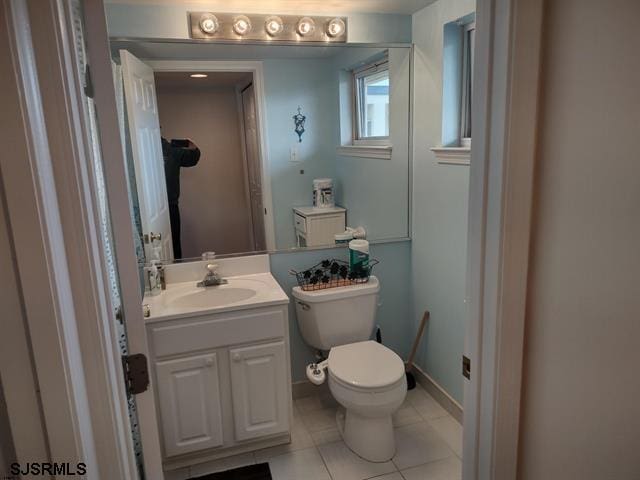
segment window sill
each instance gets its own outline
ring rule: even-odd
[[[383,159],[390,160],[392,155],[392,146],[388,145],[345,145],[337,147],[337,153],[344,156],[378,159]]]
[[[470,147],[434,147],[430,149],[434,154],[439,164],[458,165],[470,165],[470,155],[471,151]]]

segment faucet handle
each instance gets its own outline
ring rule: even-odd
[[[213,274],[214,273],[215,273],[219,266],[217,265],[219,264],[207,264],[207,266],[206,267],[209,272]]]

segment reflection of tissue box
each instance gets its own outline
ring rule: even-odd
[[[335,206],[333,186],[333,179],[328,178],[313,179],[313,206],[317,208],[330,208]]]

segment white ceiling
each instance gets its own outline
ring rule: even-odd
[[[223,0],[106,0],[107,3],[146,4],[169,5],[186,5],[213,11],[228,12],[297,14],[303,12],[309,14],[341,14],[358,13],[413,14],[436,0]]]

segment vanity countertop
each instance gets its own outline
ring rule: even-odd
[[[196,286],[196,282],[190,281],[175,283],[168,283],[166,289],[158,295],[152,296],[145,296],[143,303],[149,306],[151,315],[145,318],[145,322],[163,321],[238,310],[242,310],[289,303],[289,299],[271,273],[256,273],[252,274],[224,277],[229,282],[223,285],[205,288]]]

